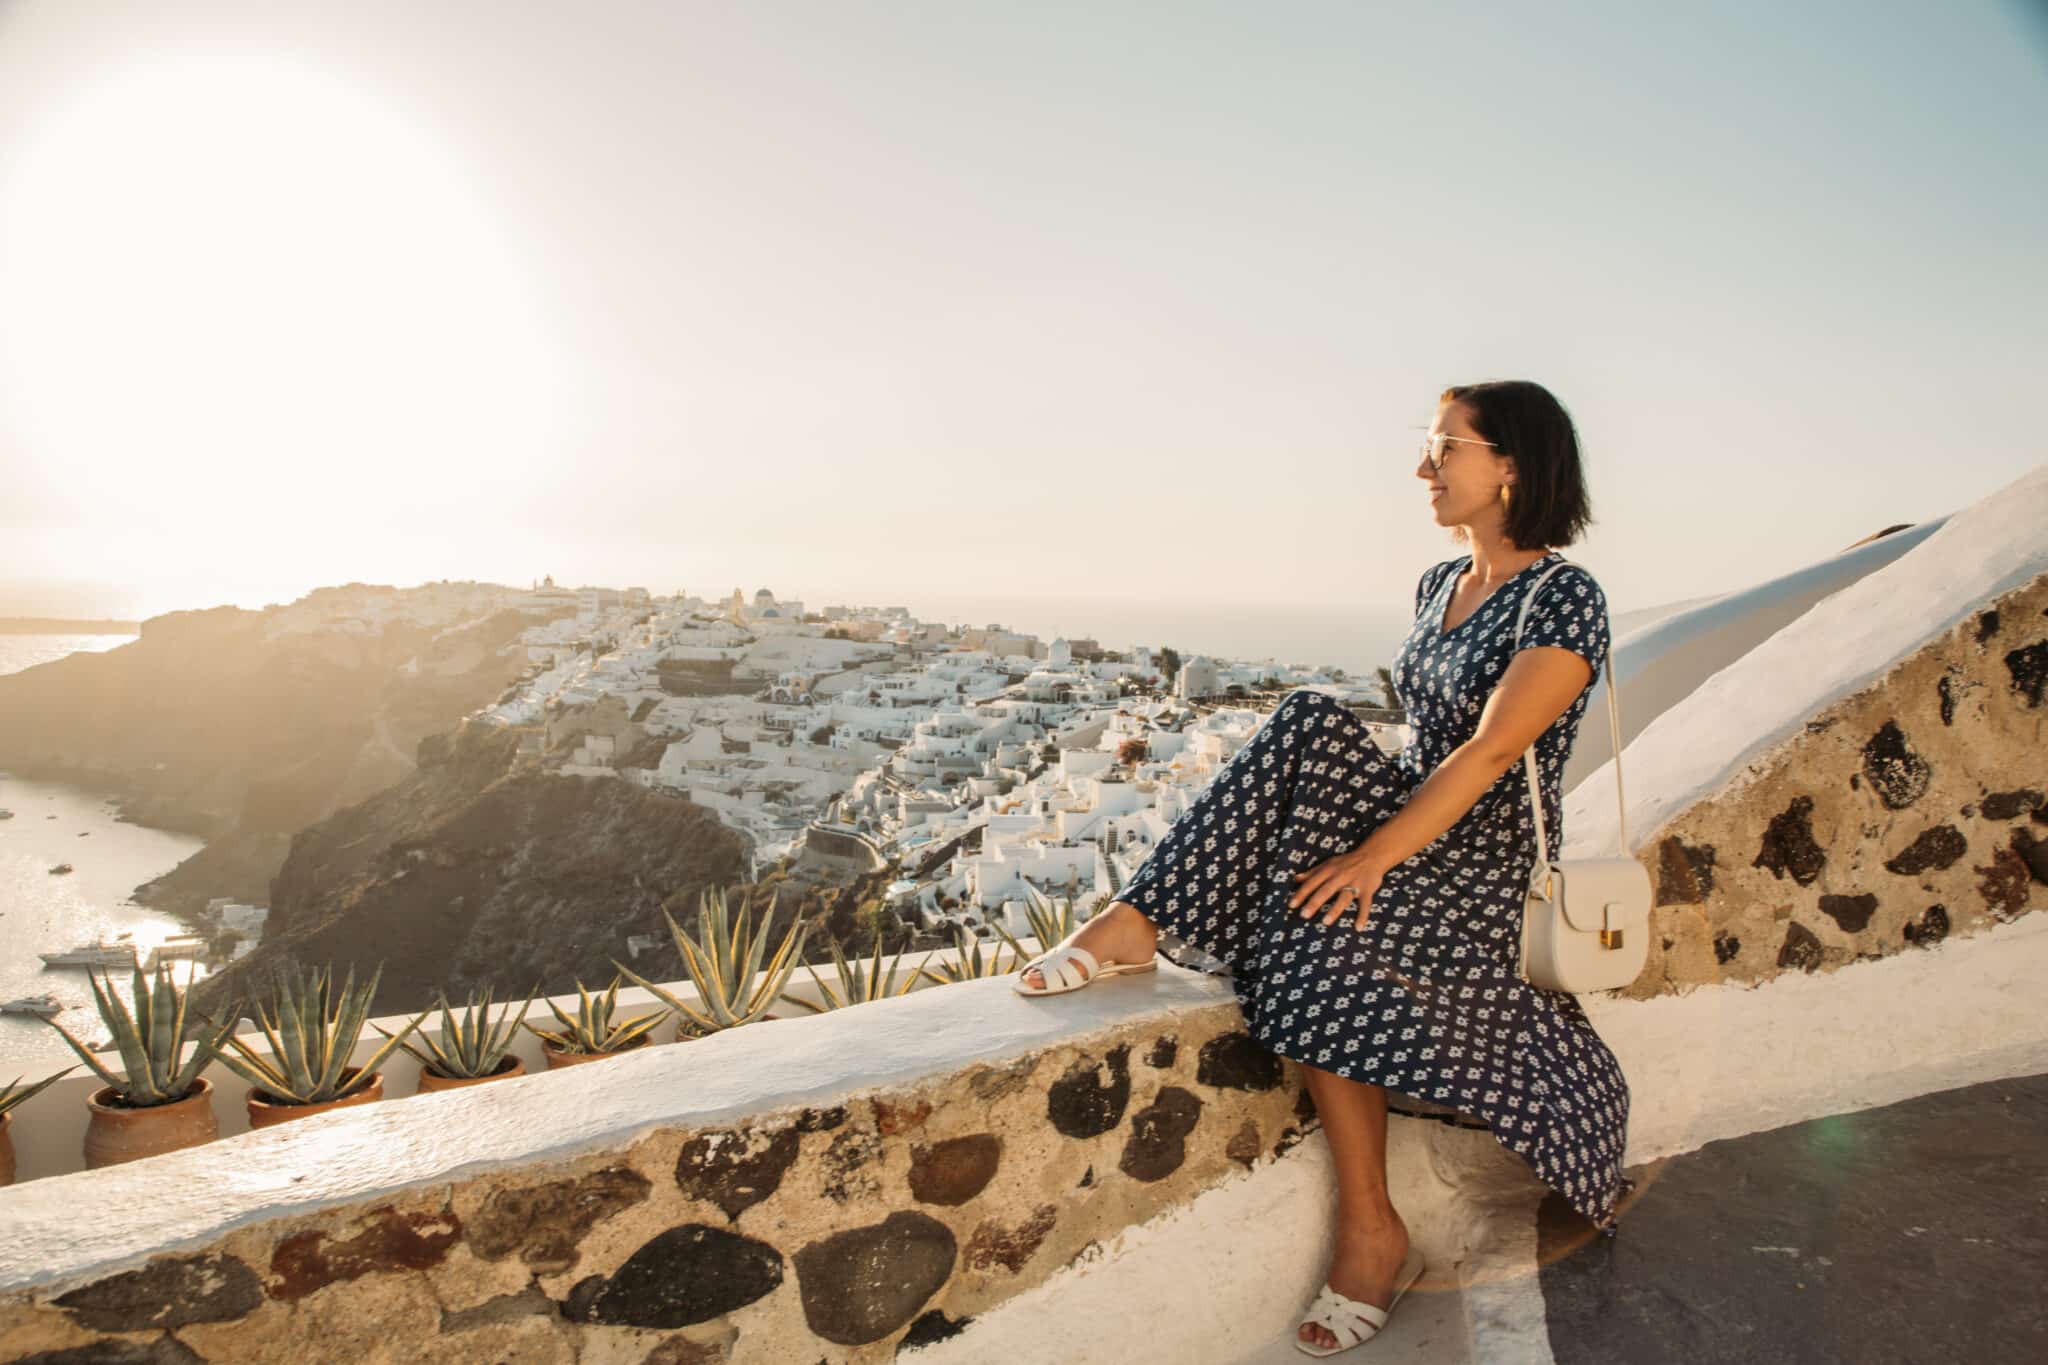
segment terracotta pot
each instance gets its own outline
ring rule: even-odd
[[[12,1114],[0,1114],[0,1186],[10,1185],[14,1182],[16,1165],[10,1130]]]
[[[249,1090],[246,1101],[250,1127],[254,1129],[266,1127],[334,1109],[370,1103],[381,1099],[383,1095],[383,1079],[381,1073],[375,1073],[367,1086],[346,1098],[310,1104],[297,1104],[281,1101],[256,1088]],[[360,1068],[350,1067],[342,1072],[344,1082],[358,1074]]]
[[[515,1054],[508,1053],[493,1072],[484,1076],[469,1078],[457,1078],[443,1077],[423,1067],[419,1075],[416,1093],[428,1093],[462,1088],[525,1073],[523,1060]]]
[[[134,1107],[118,1102],[113,1086],[102,1086],[87,1098],[89,1117],[83,1145],[84,1163],[89,1170],[210,1142],[219,1136],[213,1105],[213,1083],[202,1075],[184,1098],[156,1106]]]
[[[619,1052],[597,1053],[577,1053],[563,1052],[544,1042],[542,1046],[549,1069],[572,1066],[606,1059],[635,1052],[649,1044],[650,1040],[644,1038],[639,1042]]]

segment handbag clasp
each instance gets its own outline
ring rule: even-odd
[[[1611,949],[1620,949],[1623,945],[1623,930],[1618,927],[1609,927],[1608,920],[1619,903],[1613,902],[1603,903],[1603,925],[1598,936],[1601,947]]]

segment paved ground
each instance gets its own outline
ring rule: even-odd
[[[1721,1142],[1626,1172],[1637,1183],[1614,1238],[1601,1238],[1555,1194],[1536,1212],[1536,1294],[1524,1296],[1530,1321],[1520,1333],[1478,1327],[1457,1292],[1410,1293],[1380,1336],[1333,1360],[1480,1362],[1554,1360],[1561,1365],[1678,1361],[1704,1365],[2048,1360],[2048,1075],[1981,1084]],[[1240,1365],[1307,1360],[1284,1339]]]

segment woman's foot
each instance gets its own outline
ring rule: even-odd
[[[1397,1217],[1393,1222],[1340,1230],[1337,1247],[1326,1281],[1337,1292],[1385,1310],[1393,1299],[1394,1283],[1409,1250],[1410,1240],[1406,1226]],[[1326,1348],[1337,1345],[1337,1338],[1319,1323],[1303,1322],[1298,1329],[1299,1340]]]
[[[1133,906],[1116,900],[1088,921],[1073,939],[1074,944],[1085,949],[1101,963],[1141,963],[1149,960],[1156,952],[1157,928]],[[1035,990],[1045,985],[1042,973],[1035,967],[1023,973],[1023,980]],[[1084,964],[1076,961],[1072,968],[1085,977],[1089,974]]]

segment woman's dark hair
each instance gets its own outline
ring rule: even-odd
[[[1574,424],[1564,407],[1547,389],[1531,381],[1492,381],[1446,388],[1438,401],[1458,403],[1479,437],[1495,444],[1494,454],[1513,457],[1518,477],[1511,494],[1504,534],[1519,549],[1570,545],[1581,539],[1592,520],[1590,498],[1585,481]]]

